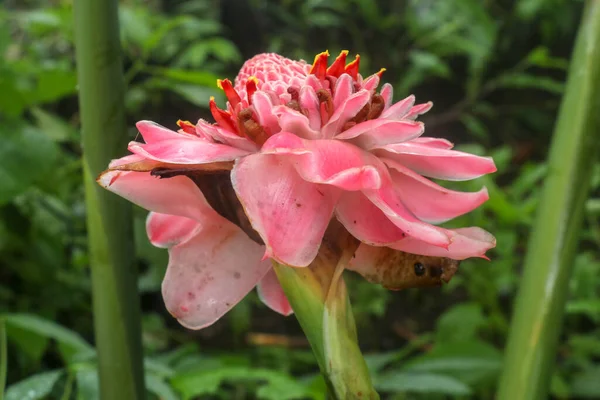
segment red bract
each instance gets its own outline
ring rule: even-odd
[[[233,85],[228,79],[218,82],[228,99],[227,110],[219,109],[212,98],[209,103],[216,125],[201,120],[195,125],[180,121],[178,133],[145,120],[136,124],[146,143],[131,142],[128,149],[134,154],[114,161],[99,179],[100,185],[154,212],[148,218],[148,234],[153,244],[170,248],[170,260],[162,291],[168,308],[186,327],[199,328],[212,324],[258,283],[262,281],[261,297],[271,307],[285,314],[292,312],[271,270],[269,257],[280,263],[298,267],[308,266],[317,255],[324,233],[332,218],[337,218],[351,234],[362,242],[357,254],[362,260],[374,253],[371,246],[384,246],[410,253],[461,260],[470,257],[484,257],[486,251],[496,245],[493,236],[480,228],[445,229],[431,224],[444,222],[473,210],[489,198],[486,189],[471,193],[451,191],[424,177],[452,180],[469,180],[496,170],[492,159],[452,150],[452,144],[446,140],[422,137],[424,125],[414,119],[431,109],[432,103],[415,105],[414,95],[392,104],[392,87],[387,83],[377,92],[382,71],[364,79],[358,72],[359,58],[346,64],[347,52],[342,52],[330,66],[327,51],[316,56],[312,66],[302,61],[292,61],[276,54],[258,55],[245,63]],[[241,204],[238,210],[220,208],[205,180],[219,171],[231,171],[229,189]],[[227,198],[228,187],[223,187],[216,199]]]

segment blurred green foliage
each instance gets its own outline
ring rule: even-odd
[[[451,186],[473,191],[485,184],[492,196],[485,206],[451,223],[457,226],[478,225],[494,233],[499,241],[490,261],[466,260],[452,283],[440,289],[390,292],[352,275],[347,276],[362,342],[378,390],[388,399],[492,398],[502,362],[502,352],[529,230],[536,208],[540,184],[546,172],[544,161],[565,77],[566,67],[583,2],[570,0],[437,1],[433,0],[178,0],[122,0],[120,18],[127,84],[127,114],[132,126],[139,119],[152,119],[172,127],[177,119],[207,117],[206,107],[212,94],[221,105],[225,101],[215,86],[216,77],[234,77],[243,60],[258,52],[271,51],[308,60],[327,47],[332,54],[344,48],[361,54],[364,73],[386,67],[385,80],[394,84],[396,100],[415,92],[420,100],[433,100],[437,106],[424,118],[429,136],[449,137],[470,152],[494,156],[499,172],[491,176]],[[0,317],[6,326],[9,356],[7,400],[40,399],[98,399],[92,329],[76,96],[77,88],[73,51],[72,0],[0,2]],[[251,294],[220,322],[205,330],[193,333],[178,326],[165,311],[158,291],[168,255],[152,247],[144,237],[144,210],[137,210],[135,222],[142,294],[146,380],[151,399],[324,399],[325,386],[295,320],[271,313]],[[552,387],[553,398],[600,398],[600,340],[600,166],[597,166],[575,269]]]

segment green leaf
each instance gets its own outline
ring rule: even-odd
[[[29,96],[31,96],[30,101],[35,104],[52,102],[68,95],[75,94],[77,82],[76,74],[74,70],[66,70],[58,68],[53,69],[43,70],[36,75],[37,85],[35,89]]]
[[[0,149],[0,192],[0,205],[8,202],[27,189],[38,180],[47,175],[52,167],[58,155],[58,149],[52,141],[38,130],[23,124],[10,124],[2,123],[0,127],[0,135],[2,142]]]
[[[78,334],[56,323],[33,314],[5,314],[4,317],[8,327],[13,326],[23,329],[36,334],[40,336],[56,340],[59,343],[63,356],[67,359],[78,353],[89,353],[95,350]]]
[[[523,73],[509,73],[501,76],[495,81],[498,88],[511,88],[524,89],[529,88],[534,89],[538,89],[555,94],[562,94],[564,90],[564,83],[544,76],[540,76]]]
[[[147,390],[156,395],[160,400],[179,400],[179,398],[170,386],[161,378],[151,373],[146,375],[145,379]]]
[[[43,133],[44,133],[51,139],[56,142],[62,142],[70,140],[75,140],[77,132],[74,127],[69,124],[58,116],[50,113],[38,107],[35,107],[30,110],[37,122],[37,125]]]
[[[465,303],[456,305],[451,308],[447,311],[438,319],[436,333],[436,343],[445,343],[457,341],[464,341],[475,337],[478,330],[485,323],[485,319],[480,305],[475,303]]]
[[[77,393],[77,400],[100,400],[98,371],[90,365],[76,371]]]
[[[51,392],[53,387],[64,373],[64,370],[56,370],[38,374],[25,379],[10,386],[5,394],[5,400],[40,400],[46,398]]]
[[[386,392],[401,393],[409,392],[418,393],[435,393],[459,396],[468,395],[472,393],[471,388],[453,377],[437,374],[401,372],[390,372],[379,377],[375,383],[375,387],[379,390]]]
[[[595,367],[579,373],[572,378],[570,396],[578,398],[598,399],[600,396],[600,381],[598,378],[600,375],[600,367]]]
[[[260,398],[276,400],[281,400],[299,398],[306,396],[308,392],[306,388],[298,383],[293,379],[280,372],[271,370],[234,367],[225,367],[209,370],[203,370],[182,374],[173,378],[171,382],[174,388],[180,392],[184,399],[192,399],[199,395],[216,394],[220,385],[226,381],[233,382],[247,381],[264,382],[258,391]]]

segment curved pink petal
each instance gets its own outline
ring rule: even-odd
[[[446,139],[438,138],[424,137],[422,136],[411,140],[411,143],[425,146],[434,148],[445,149],[449,150],[453,148],[454,144]]]
[[[483,204],[489,198],[488,191],[484,188],[477,192],[460,192],[447,189],[427,179],[394,161],[383,159],[390,168],[391,177],[396,188],[396,192],[406,207],[416,216],[423,221],[431,223],[441,223],[469,212]]]
[[[253,153],[259,149],[258,145],[244,137],[242,137],[235,133],[222,128],[216,125],[211,124],[203,120],[199,120],[196,126],[196,131],[202,135],[210,138],[213,142],[215,141],[239,149],[245,150]]]
[[[294,166],[297,172],[306,180],[310,182],[336,186],[346,190],[376,189],[381,186],[380,172],[385,170],[385,166],[376,158],[369,153],[351,144],[335,140],[305,140],[287,132],[283,132],[270,138],[263,146],[263,153],[285,155]]]
[[[319,139],[321,132],[313,130],[310,126],[309,120],[305,115],[286,106],[275,106],[273,112],[279,117],[279,124],[283,132],[291,132],[300,137],[307,139]]]
[[[149,240],[154,246],[162,248],[169,248],[187,241],[198,233],[202,226],[198,221],[184,217],[173,215],[150,212],[146,220],[146,230]]]
[[[411,140],[420,136],[424,131],[424,126],[422,122],[406,121],[399,121],[379,119],[362,122],[343,132],[336,136],[336,139],[352,139],[352,143],[367,150],[391,144],[399,143]]]
[[[345,73],[344,73],[336,81],[333,99],[334,109],[338,109],[353,93],[354,90],[353,85],[353,80],[351,76]]]
[[[277,134],[280,130],[277,118],[273,113],[273,106],[279,104],[275,104],[270,96],[264,90],[259,90],[252,95],[252,103],[258,117],[258,122],[266,131],[268,135]]]
[[[190,240],[171,248],[169,252],[169,264],[162,285],[162,293],[167,309],[184,326],[191,329],[200,329],[210,325],[220,318],[252,290],[271,268],[270,260],[262,261],[263,247],[250,240],[247,235],[234,225],[219,217],[222,223],[208,224]]]
[[[233,169],[231,177],[234,189],[253,227],[259,234],[266,245],[266,255],[284,264],[295,266],[306,266],[312,262],[318,251],[323,235],[331,217],[338,195],[337,191],[330,187],[307,182],[299,176],[290,162],[275,155],[255,154],[238,160]]]
[[[413,106],[415,101],[415,95],[410,95],[404,99],[392,105],[388,108],[381,114],[380,118],[385,119],[394,120],[398,121],[404,119],[407,114]]]
[[[391,243],[403,239],[406,235],[395,225],[391,222],[387,216],[360,192],[346,192],[341,195],[336,207],[335,213],[337,218],[352,235],[364,243],[375,245],[382,245]]]
[[[375,74],[373,74],[364,80],[361,85],[363,89],[370,91],[372,93],[375,91],[379,84],[380,80],[380,79],[379,75]]]
[[[200,190],[191,180],[184,176],[177,176],[166,179],[162,179],[152,176],[147,172],[115,171],[106,171],[98,179],[98,183],[103,187],[148,210],[166,214],[178,215],[202,221],[207,213],[216,213],[209,206]]]
[[[142,156],[134,154],[130,154],[132,155],[125,156],[118,159],[114,159],[109,163],[109,167],[108,168],[110,169],[141,161],[146,160],[146,158]]]
[[[300,106],[303,111],[307,113],[307,116],[309,120],[309,125],[311,129],[320,133],[321,125],[321,120],[319,104],[318,98],[316,93],[314,89],[310,86],[304,86],[300,89],[299,100]]]
[[[493,160],[489,157],[482,157],[458,151],[432,147],[425,145],[408,142],[388,145],[384,146],[374,152],[376,155],[391,159],[405,166],[422,175],[434,178],[455,181],[468,180],[476,178],[489,173],[495,172],[496,168]]]
[[[450,244],[450,239],[445,233],[443,229],[434,226],[421,221],[412,214],[401,201],[395,192],[391,181],[383,183],[382,188],[375,190],[367,190],[363,191],[367,198],[377,206],[390,220],[407,235],[419,240],[422,240],[435,246],[446,247]]]
[[[407,119],[413,120],[417,118],[418,116],[423,114],[427,112],[433,107],[433,103],[432,102],[428,102],[426,103],[413,106],[410,110],[405,116],[404,118]]]
[[[136,123],[136,126],[143,138],[146,143],[151,143],[160,142],[164,140],[175,140],[183,138],[188,138],[189,140],[200,139],[191,135],[185,135],[169,129],[154,122],[146,120],[143,120]]]
[[[354,117],[370,100],[370,93],[366,90],[361,90],[346,99],[338,108],[336,108],[333,114],[327,123],[322,127],[322,137],[326,139],[330,139],[340,132],[344,124]]]
[[[391,84],[387,83],[385,83],[382,87],[380,94],[383,97],[385,106],[384,110],[387,110],[392,105],[393,97],[393,88]]]
[[[271,269],[262,279],[257,286],[257,290],[259,297],[263,303],[273,310],[285,316],[292,315],[293,311],[273,269]]]
[[[389,247],[409,253],[450,258],[460,260],[472,257],[488,258],[485,255],[486,251],[496,246],[496,239],[489,232],[477,227],[469,227],[450,230],[443,230],[449,235],[451,242],[447,249],[435,246],[418,240],[412,237],[408,237],[387,246]]]
[[[203,140],[193,140],[181,138],[165,140],[148,144],[143,144],[136,142],[130,142],[128,148],[132,153],[137,154],[146,158],[167,163],[180,164],[202,164],[223,161],[230,161],[242,156],[249,154],[249,151],[238,149],[230,146],[208,142]]]

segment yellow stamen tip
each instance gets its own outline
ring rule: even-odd
[[[222,90],[223,90],[222,81],[221,79],[217,79],[217,87]]]
[[[385,68],[381,68],[379,72],[377,73],[381,73],[380,74],[388,70]]]
[[[347,56],[349,53],[349,51],[347,50],[342,50],[340,53],[341,56],[342,54]]]
[[[257,78],[254,76],[250,76],[248,79],[249,83],[250,81],[255,83],[258,84],[259,82],[258,78]]]
[[[215,100],[214,96],[210,96],[209,101],[214,102]]]

